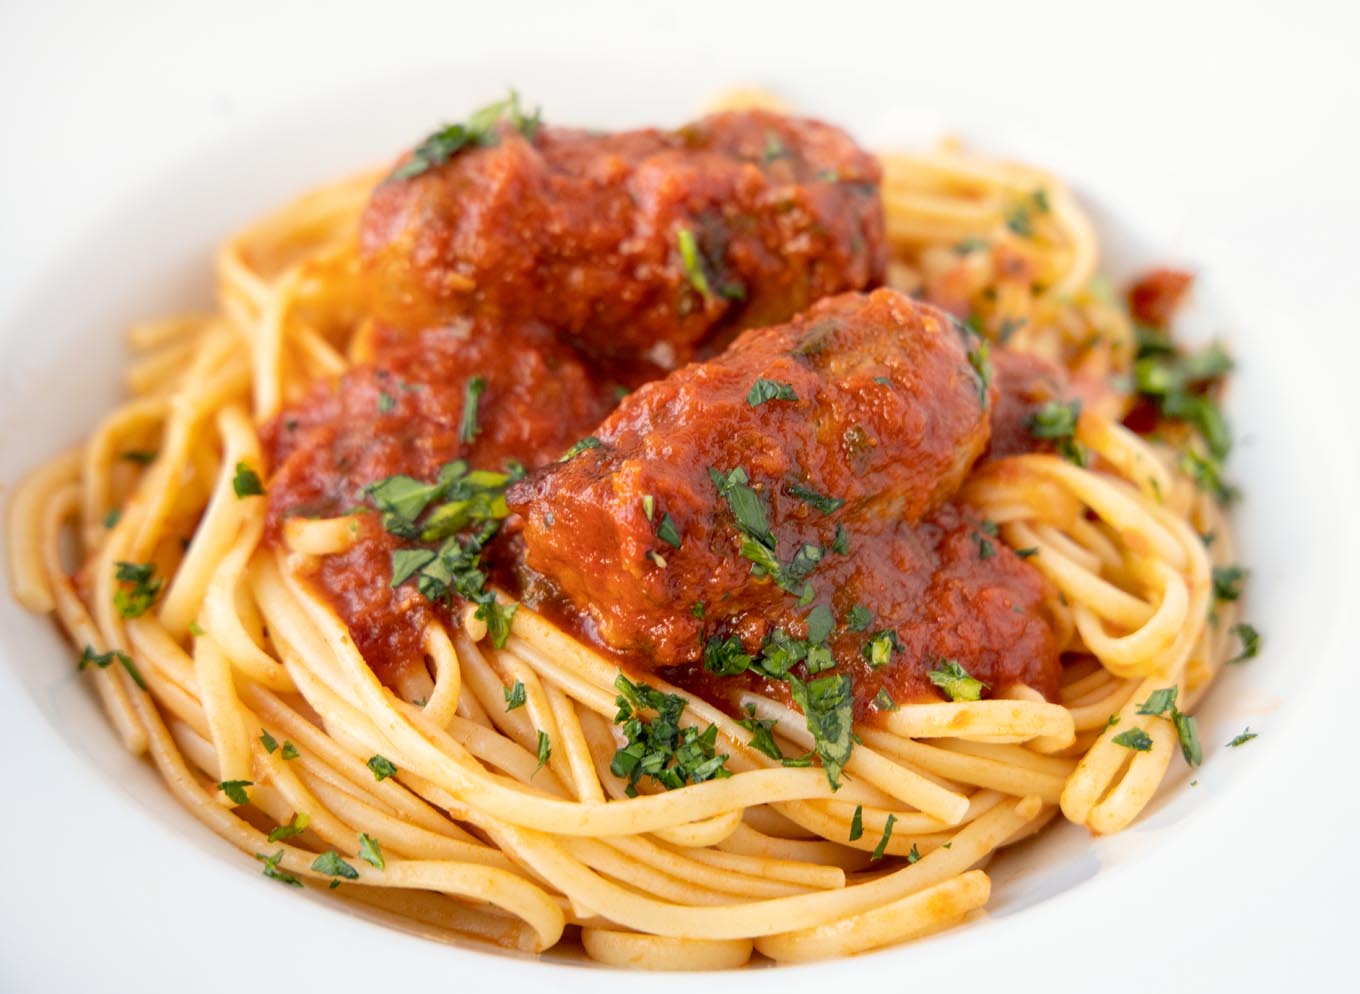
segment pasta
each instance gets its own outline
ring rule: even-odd
[[[361,534],[357,515],[288,519],[277,542],[266,541],[269,466],[258,426],[374,354],[356,247],[360,214],[378,177],[369,173],[307,195],[229,240],[218,255],[218,309],[134,328],[127,402],[102,420],[85,444],[34,471],[9,502],[7,535],[16,597],[31,611],[53,614],[74,645],[126,749],[151,757],[173,795],[207,827],[251,857],[273,881],[325,890],[420,924],[426,932],[539,953],[569,938],[603,964],[651,969],[727,969],[758,955],[791,963],[878,949],[967,921],[990,897],[986,860],[1059,814],[1100,834],[1128,827],[1154,794],[1178,752],[1198,749],[1189,712],[1236,647],[1235,601],[1215,590],[1235,556],[1223,504],[1188,469],[1174,429],[1157,441],[1124,427],[1128,393],[1095,391],[1069,433],[1083,465],[1055,451],[1010,455],[975,466],[959,496],[1048,579],[1063,668],[1056,700],[1022,684],[986,699],[902,703],[858,733],[838,790],[817,765],[787,766],[754,743],[751,722],[764,723],[787,756],[816,750],[817,740],[788,701],[750,691],[737,716],[653,673],[644,679],[655,692],[682,698],[681,727],[712,728],[731,775],[666,789],[621,777],[611,765],[621,746],[618,661],[521,603],[499,648],[472,603],[454,625],[430,621],[418,636],[428,667],[394,687],[381,681],[313,577],[318,561],[351,549]],[[938,300],[957,300],[986,338],[1059,363],[1079,382],[1102,383],[1131,372],[1139,348],[1132,321],[1095,283],[1099,252],[1091,223],[1056,177],[945,146],[931,153],[882,156],[890,284]],[[62,551],[72,536],[80,550],[74,570]]]

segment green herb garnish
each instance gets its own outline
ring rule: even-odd
[[[951,701],[980,701],[982,691],[987,685],[969,674],[956,660],[941,659],[938,667],[927,674],[931,683],[940,688]]]
[[[311,866],[312,871],[334,877],[354,880],[359,878],[359,873],[354,867],[333,850],[329,850],[316,857]]]
[[[385,860],[382,854],[379,839],[360,832],[359,839],[360,843],[358,856],[379,870],[385,869]]]
[[[367,765],[374,775],[375,780],[380,781],[396,775],[398,771],[396,766],[389,760],[381,755],[376,754],[367,761]]]
[[[682,728],[679,721],[688,704],[683,697],[663,693],[644,683],[634,684],[620,673],[614,684],[619,691],[615,723],[621,725],[628,744],[615,752],[610,768],[614,775],[626,779],[628,796],[636,796],[636,785],[644,775],[668,790],[711,779],[731,776],[725,765],[728,755],[716,753],[717,727],[711,723],[702,733],[692,726]],[[653,712],[651,719],[643,718],[648,711]]]
[[[746,400],[749,406],[756,407],[768,401],[777,400],[797,401],[799,399],[791,384],[783,382],[759,378],[755,382],[748,393]]]
[[[521,107],[518,94],[512,89],[507,99],[486,106],[472,113],[466,123],[447,125],[430,135],[413,150],[411,159],[393,172],[390,179],[395,180],[409,179],[444,164],[456,154],[466,148],[495,145],[498,140],[496,125],[502,120],[508,120],[513,127],[529,141],[533,141],[541,122],[538,109],[526,115]]]
[[[475,375],[468,380],[465,386],[464,397],[459,429],[459,438],[461,443],[468,444],[473,442],[480,431],[478,424],[478,412],[480,399],[486,388],[486,379],[480,375]]]
[[[264,489],[257,473],[246,462],[240,461],[236,463],[233,481],[233,490],[238,498],[260,495],[264,495]]]
[[[1145,752],[1150,750],[1152,745],[1152,739],[1142,728],[1133,727],[1115,736],[1112,741],[1116,744],[1135,751]]]
[[[1083,467],[1087,465],[1087,455],[1074,438],[1081,410],[1081,401],[1077,399],[1067,403],[1049,402],[1030,415],[1026,421],[1032,437],[1053,441],[1059,454],[1073,464]]]
[[[255,853],[254,857],[264,864],[263,875],[287,885],[301,887],[302,883],[297,877],[286,871],[279,869],[279,864],[286,851],[281,848],[272,856],[267,856],[262,853]]]
[[[872,862],[882,859],[886,851],[887,846],[891,837],[896,820],[895,814],[888,813],[883,833],[870,858]]]
[[[234,804],[242,805],[249,803],[249,798],[245,788],[254,785],[251,780],[229,780],[217,783],[217,788],[225,794]]]
[[[310,818],[308,814],[295,812],[289,823],[279,826],[270,832],[267,840],[272,843],[301,834],[310,824]]]
[[[133,618],[140,617],[151,607],[163,586],[163,580],[154,579],[155,567],[154,563],[135,563],[118,560],[115,564],[115,579],[121,584],[131,584],[131,587],[123,586],[114,592],[114,604],[120,615],[125,618]]]

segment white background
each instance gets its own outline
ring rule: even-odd
[[[645,120],[652,66],[684,66],[698,98],[731,81],[796,80],[799,96],[851,89],[856,73],[898,79],[905,101],[948,110],[953,100],[988,101],[998,119],[1036,128],[1058,145],[1114,160],[1150,200],[1173,206],[1178,228],[1230,248],[1236,269],[1257,279],[1253,317],[1324,360],[1312,377],[1284,382],[1267,399],[1306,427],[1311,406],[1353,383],[1360,143],[1355,4],[1165,4],[968,4],[582,3],[28,3],[0,0],[0,329],[29,285],[50,273],[105,213],[175,164],[259,121],[297,113],[315,102],[448,66],[542,53],[547,60],[629,61],[612,99]],[[1191,840],[1164,840],[1154,856],[1123,869],[1111,885],[1084,888],[1009,924],[1027,943],[1005,942],[997,963],[975,948],[961,966],[1014,988],[1179,989],[1357,989],[1355,827],[1360,824],[1352,750],[1356,651],[1347,626],[1360,604],[1319,595],[1325,660],[1293,658],[1289,646],[1270,645],[1262,665],[1299,672],[1292,721],[1227,758],[1254,766],[1240,786],[1197,811]],[[439,986],[456,986],[469,961],[441,947],[385,944],[371,925],[331,914],[287,957],[297,904],[261,900],[256,879],[204,860],[199,848],[138,813],[113,828],[76,817],[54,795],[102,797],[111,788],[28,707],[3,707],[5,845],[0,883],[0,989],[282,989],[325,976],[371,989],[392,977],[384,949]],[[1327,583],[1353,584],[1354,523],[1304,517],[1286,524],[1301,546],[1329,542],[1337,559]],[[1340,441],[1318,456],[1344,464],[1328,477],[1354,492],[1357,443],[1348,425],[1320,424]],[[823,988],[836,973],[784,974],[734,981]],[[912,982],[912,958],[895,959],[884,990],[903,990]],[[203,904],[244,909],[204,929]],[[153,921],[118,909],[144,906],[148,895],[168,912]],[[0,692],[21,693],[9,667],[1,667]],[[563,987],[545,971],[516,985]],[[300,129],[295,141],[325,145],[329,136]],[[230,181],[207,172],[198,178],[206,191]],[[878,81],[866,100],[892,104]],[[467,101],[453,94],[447,114],[459,115]]]

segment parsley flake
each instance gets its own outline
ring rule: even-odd
[[[114,594],[114,604],[120,615],[125,618],[141,617],[153,605],[163,586],[163,580],[153,579],[156,566],[152,563],[135,563],[118,560],[115,564],[115,578],[120,584],[132,586],[121,586]]]
[[[241,461],[236,463],[233,481],[233,490],[238,498],[263,495],[264,489],[257,473],[245,461]]]
[[[941,659],[938,667],[927,674],[931,683],[940,688],[951,701],[976,701],[981,699],[981,692],[988,685],[973,677],[956,660]]]
[[[886,851],[887,846],[891,837],[896,820],[895,814],[889,813],[886,820],[883,834],[870,857],[871,861],[876,861],[882,859]]]
[[[1247,623],[1238,623],[1233,626],[1232,630],[1240,640],[1242,648],[1238,654],[1226,661],[1231,664],[1254,658],[1258,655],[1260,647],[1260,635],[1254,627]]]
[[[772,400],[778,400],[797,401],[799,398],[791,385],[787,383],[763,378],[758,378],[748,392],[746,400],[749,406],[755,407]]]
[[[1112,741],[1116,744],[1135,751],[1145,752],[1150,750],[1152,746],[1152,739],[1142,728],[1133,727],[1115,736]]]
[[[306,813],[295,812],[289,823],[279,826],[270,832],[267,840],[272,843],[301,834],[310,824],[310,816]]]
[[[472,443],[480,431],[478,424],[478,412],[480,399],[486,388],[486,379],[480,375],[475,375],[468,380],[465,386],[464,397],[459,430],[459,441],[465,444]]]
[[[584,452],[591,449],[600,448],[603,444],[600,439],[594,436],[588,436],[575,443],[559,458],[558,462],[567,462]]]
[[[786,488],[786,492],[791,496],[799,499],[824,515],[829,515],[833,513],[846,503],[843,499],[824,495],[801,484],[793,483]]]
[[[217,783],[217,788],[225,794],[234,804],[241,805],[249,803],[249,798],[245,788],[254,785],[251,780],[229,780]]]
[[[511,687],[503,689],[506,705],[505,709],[508,713],[525,705],[527,698],[525,685],[517,678]]]
[[[716,753],[717,727],[711,724],[701,732],[693,726],[680,727],[680,719],[687,706],[686,698],[661,692],[644,683],[633,684],[621,672],[615,681],[617,711],[615,718],[628,742],[615,752],[610,768],[613,774],[627,781],[627,796],[636,796],[636,785],[644,775],[668,790],[716,778],[731,776],[725,765],[728,755]]]
[[[1249,573],[1238,565],[1221,566],[1215,566],[1212,570],[1212,579],[1214,598],[1219,601],[1237,601],[1242,593],[1242,587]]]
[[[385,869],[385,860],[382,854],[379,839],[360,832],[359,839],[359,857],[380,870]]]
[[[1229,747],[1236,748],[1257,737],[1258,733],[1253,733],[1247,725],[1244,731],[1235,736],[1228,744]]]
[[[358,870],[345,860],[335,850],[329,850],[316,857],[311,866],[312,871],[334,877],[355,880],[359,878]]]
[[[531,777],[544,767],[550,759],[551,755],[551,744],[549,735],[540,729],[537,733],[537,747],[536,751],[537,761],[537,765]]]
[[[1081,401],[1077,399],[1066,404],[1050,401],[1027,417],[1027,427],[1034,438],[1053,441],[1058,452],[1065,460],[1084,468],[1088,462],[1086,453],[1074,439],[1081,410]]]
[[[279,864],[286,851],[281,848],[272,856],[267,856],[262,853],[255,853],[254,857],[264,864],[263,875],[286,885],[302,887],[302,883],[297,877],[286,871],[279,869]]]
[[[389,760],[381,755],[373,755],[367,762],[368,768],[373,772],[375,780],[380,781],[396,775],[398,771],[396,766]]]

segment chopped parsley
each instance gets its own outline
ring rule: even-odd
[[[245,461],[237,461],[233,481],[233,490],[238,498],[263,495],[264,489],[257,473]]]
[[[1034,231],[1028,205],[1022,203],[1016,205],[1007,216],[1005,224],[1011,231],[1022,238],[1029,239],[1033,237]]]
[[[992,378],[992,366],[990,360],[988,342],[984,339],[979,341],[975,349],[968,351],[968,361],[978,379],[979,400],[984,410],[987,406],[987,397]]]
[[[1150,750],[1152,746],[1152,739],[1142,728],[1133,727],[1115,736],[1112,741],[1116,744],[1135,751],[1145,752]]]
[[[119,663],[138,687],[143,691],[147,690],[147,686],[142,676],[129,655],[119,650],[114,650],[101,654],[95,653],[92,647],[87,645],[84,648],[77,668],[82,670],[91,665],[104,670],[115,661]]]
[[[664,513],[656,531],[658,538],[677,549],[681,548],[681,540],[677,529],[669,513]]]
[[[746,400],[749,406],[756,407],[768,401],[777,400],[797,401],[799,398],[791,385],[787,383],[763,378],[758,378],[748,392]]]
[[[385,414],[390,412],[396,407],[396,399],[390,394],[385,391],[380,391],[378,398],[377,409],[380,414]]]
[[[472,113],[466,122],[446,125],[428,136],[413,150],[411,159],[391,173],[390,180],[405,180],[422,174],[447,162],[457,153],[466,148],[495,145],[498,140],[496,125],[502,120],[508,120],[514,129],[530,141],[534,140],[541,123],[539,110],[526,114],[521,107],[518,94],[512,89],[506,99],[486,106]]]
[[[1223,481],[1221,463],[1212,457],[1200,453],[1189,447],[1181,453],[1178,460],[1178,468],[1190,478],[1200,490],[1210,493],[1221,504],[1227,504],[1237,496],[1237,489]]]
[[[313,871],[333,877],[354,880],[359,879],[359,871],[333,850],[329,850],[316,857],[310,867]]]
[[[1254,658],[1258,655],[1260,647],[1260,635],[1254,627],[1247,623],[1239,623],[1233,626],[1232,630],[1240,639],[1242,647],[1239,653],[1226,662],[1231,663],[1236,663]]]
[[[832,551],[840,555],[848,555],[849,551],[849,546],[848,535],[842,523],[837,523],[832,547]]]
[[[1037,555],[1039,551],[1038,547],[1028,547],[1026,548],[1014,550],[1017,557],[1024,559]]]
[[[642,496],[642,504],[645,518],[650,522],[654,519],[655,501],[654,495],[647,494]]]
[[[913,865],[921,859],[921,855],[916,844],[914,842],[906,858],[909,865]]]
[[[583,452],[592,449],[600,448],[603,444],[600,439],[594,436],[588,436],[575,443],[559,458],[558,462],[567,462]]]
[[[712,299],[714,295],[705,270],[694,234],[687,228],[682,227],[677,232],[677,243],[685,275],[692,287],[706,300]]]
[[[985,560],[992,557],[996,554],[995,546],[989,539],[978,533],[974,533],[973,537],[978,546],[978,554],[980,560]]]
[[[938,667],[927,674],[931,683],[940,688],[951,701],[976,701],[981,699],[981,692],[988,685],[973,677],[956,660],[941,659]]]
[[[115,527],[121,518],[122,514],[122,510],[118,508],[111,508],[103,520],[103,524],[106,529],[111,529]]]
[[[1258,733],[1253,733],[1247,725],[1244,731],[1235,736],[1228,744],[1229,747],[1236,748],[1257,737]]]
[[[811,765],[812,752],[800,757],[789,757],[784,755],[780,747],[773,737],[773,730],[778,722],[773,719],[760,719],[756,717],[754,707],[748,705],[747,710],[748,717],[738,721],[741,726],[751,732],[753,736],[749,745],[787,767],[806,767]]]
[[[880,687],[873,701],[876,709],[880,711],[895,711],[899,706],[888,693],[885,689]]]
[[[268,834],[268,841],[272,843],[301,834],[310,824],[310,816],[306,813],[295,812],[289,823],[277,827]]]
[[[217,783],[217,788],[221,791],[235,804],[241,805],[249,803],[249,798],[245,788],[254,785],[251,780],[229,780]]]
[[[114,605],[123,618],[134,618],[142,616],[152,605],[163,587],[163,580],[154,579],[155,567],[154,563],[137,563],[117,561],[115,565],[115,579],[122,585],[114,594]]]
[[[1193,717],[1180,711],[1176,705],[1178,688],[1173,685],[1152,692],[1146,701],[1139,705],[1137,713],[1142,715],[1163,716],[1171,721],[1176,730],[1183,757],[1190,766],[1198,766],[1202,761],[1202,748],[1198,738],[1196,721]],[[1114,740],[1117,744],[1129,746],[1128,742],[1120,741],[1123,737],[1142,730],[1132,729]],[[1146,751],[1151,741],[1149,737],[1147,747],[1139,750]],[[1110,724],[1114,723],[1118,718],[1112,717]]]
[[[1137,714],[1159,716],[1165,714],[1169,708],[1174,712],[1178,689],[1175,685],[1156,690],[1149,695],[1147,701],[1140,705]]]
[[[746,652],[740,639],[734,635],[726,638],[716,635],[708,639],[704,648],[704,669],[722,676],[731,676],[739,674],[750,668],[753,658]]]
[[[266,730],[262,729],[259,739],[268,754],[272,754],[278,749],[278,741]]]
[[[480,375],[475,375],[468,380],[465,386],[464,397],[459,429],[459,441],[465,444],[472,443],[480,431],[478,424],[478,412],[480,399],[486,388],[486,379]]]
[[[863,836],[863,825],[862,821],[863,813],[863,806],[858,804],[852,816],[848,837],[849,841],[857,841]]]
[[[254,857],[264,864],[263,875],[268,878],[276,880],[286,885],[301,887],[302,883],[296,876],[283,870],[279,869],[279,863],[286,852],[283,848],[270,857],[262,853],[255,853]]]
[[[290,761],[298,757],[300,753],[291,741],[285,741],[282,746],[280,755],[283,760]]]
[[[805,682],[790,673],[787,678],[794,699],[804,714],[808,730],[814,738],[814,747],[833,790],[839,789],[842,770],[853,749],[852,732],[853,708],[852,680],[848,674],[832,674]]]
[[[155,461],[159,454],[157,450],[128,450],[120,453],[120,459],[136,464],[145,466]]]
[[[538,730],[537,735],[537,743],[536,754],[538,762],[531,776],[535,775],[549,762],[551,755],[551,743],[549,735],[542,730]]]
[[[513,464],[505,473],[470,469],[464,459],[445,464],[432,484],[403,475],[391,476],[368,486],[365,491],[382,514],[382,526],[392,535],[425,543],[441,542],[437,548],[409,547],[394,549],[391,554],[392,586],[396,588],[414,577],[418,591],[432,603],[450,599],[455,595],[478,606],[474,615],[485,622],[497,649],[506,644],[516,605],[501,605],[486,586],[487,575],[481,567],[481,553],[508,513],[504,496],[505,488],[522,474],[522,467]]]
[[[1242,593],[1242,586],[1247,576],[1247,571],[1237,565],[1221,566],[1215,566],[1212,570],[1212,579],[1214,598],[1219,601],[1237,601]]]
[[[902,646],[895,631],[888,629],[883,629],[871,636],[864,645],[861,651],[863,657],[873,669],[883,667],[889,664],[893,652],[902,650]]]
[[[781,589],[794,594],[801,594],[801,585],[823,556],[823,550],[818,546],[807,544],[801,546],[787,565],[783,564],[776,555],[776,538],[771,530],[765,501],[749,484],[749,478],[744,468],[738,466],[726,473],[710,468],[710,478],[730,509],[742,539],[740,554],[752,563],[752,575],[759,577],[769,576]]]
[[[1046,403],[1027,418],[1027,425],[1032,437],[1053,441],[1058,452],[1063,458],[1082,468],[1087,465],[1087,455],[1074,438],[1081,410],[1081,401],[1077,399],[1066,404],[1055,402]]]
[[[860,632],[865,631],[872,625],[873,617],[870,611],[861,604],[857,603],[850,608],[847,617],[847,627],[852,631]]]
[[[621,672],[614,683],[619,691],[615,723],[621,725],[628,744],[616,751],[610,766],[611,772],[627,781],[626,794],[636,796],[636,785],[644,775],[668,790],[716,778],[731,776],[725,765],[727,754],[716,754],[717,727],[711,723],[702,733],[692,726],[681,728],[679,721],[688,703],[682,696],[663,693],[644,683],[633,684]],[[655,712],[651,718],[644,720],[644,713]]]
[[[824,515],[829,515],[833,513],[846,503],[843,499],[823,495],[801,484],[795,483],[787,485],[786,493],[804,502]]]
[[[883,833],[870,858],[872,862],[882,859],[885,853],[897,819],[894,814],[889,813],[886,820]]]
[[[379,840],[375,837],[370,836],[365,833],[360,833],[359,838],[360,843],[358,856],[379,870],[385,869],[385,860],[382,854]]]
[[[380,781],[396,775],[398,771],[396,766],[389,760],[381,755],[376,754],[367,761],[367,765],[374,775],[375,780]]]
[[[1177,734],[1183,756],[1188,765],[1194,767],[1201,764],[1203,757],[1202,747],[1198,735],[1196,718],[1173,708],[1172,718]]]
[[[517,678],[511,687],[503,689],[506,705],[505,709],[508,713],[525,705],[527,698],[525,685]]]
[[[830,608],[824,604],[819,604],[810,611],[805,620],[807,625],[808,632],[807,639],[814,644],[824,644],[834,628],[834,617]]]

